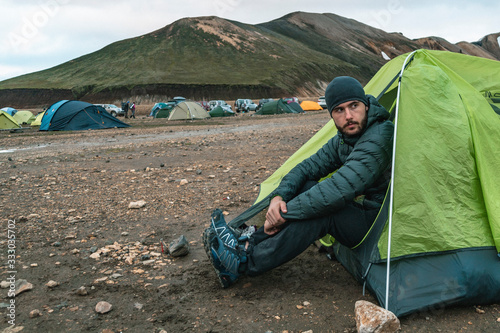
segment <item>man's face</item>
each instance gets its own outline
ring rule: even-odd
[[[356,100],[352,101],[348,101],[339,105],[332,110],[331,115],[338,130],[347,137],[351,137],[359,135],[363,130],[366,126],[367,122],[367,113],[368,107],[363,103],[359,101]]]

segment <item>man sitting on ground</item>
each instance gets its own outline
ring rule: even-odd
[[[339,132],[314,154],[297,165],[285,176],[272,194],[264,225],[248,237],[239,237],[226,223],[220,210],[213,211],[211,225],[203,234],[205,249],[223,287],[227,287],[234,283],[240,275],[256,276],[281,265],[296,257],[314,242],[329,233],[344,246],[353,247],[361,241],[372,225],[382,204],[390,179],[390,173],[394,127],[385,108],[381,106],[373,96],[366,95],[360,83],[354,78],[343,76],[334,79],[328,86],[325,93],[327,108]],[[319,182],[318,181],[332,173],[331,177]]]

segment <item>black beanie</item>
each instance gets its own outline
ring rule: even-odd
[[[368,99],[360,82],[353,78],[348,76],[340,76],[333,79],[329,84],[326,89],[325,94],[325,98],[327,106],[329,113],[336,107],[341,104],[353,100],[357,100],[362,102],[368,106]]]

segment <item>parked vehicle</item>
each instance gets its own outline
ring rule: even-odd
[[[251,99],[237,99],[235,102],[235,111],[238,112],[242,112],[255,111],[255,110],[257,106]]]
[[[215,107],[220,106],[224,109],[227,110],[232,111],[232,109],[230,105],[228,105],[226,101],[222,100],[211,100],[210,102],[209,100],[210,110],[213,110]]]
[[[256,111],[260,110],[260,109],[264,103],[270,102],[274,100],[273,98],[264,98],[259,100],[259,104],[257,106]]]
[[[114,117],[120,116],[124,116],[124,110],[121,108],[113,104],[93,104],[102,107],[107,111]]]
[[[320,96],[318,99],[318,104],[324,109],[328,108],[327,107],[326,103],[325,96]]]
[[[298,98],[296,97],[286,97],[288,98],[284,98],[282,99],[286,102],[295,102],[299,104],[300,104],[300,102]]]
[[[211,109],[209,103],[206,101],[198,101],[197,103],[201,105],[206,111],[210,111]]]
[[[178,96],[175,97],[171,100],[167,101],[170,102],[174,102],[175,104],[176,105],[182,102],[186,101],[186,98]]]

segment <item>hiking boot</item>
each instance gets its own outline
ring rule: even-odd
[[[240,249],[234,249],[225,245],[223,241],[218,237],[212,228],[207,228],[203,234],[203,241],[205,250],[212,265],[223,288],[227,288],[232,284],[238,280],[239,274],[238,269],[241,262],[246,262],[246,255],[240,255],[240,252],[244,254],[244,252]]]
[[[211,216],[211,226],[215,232],[218,237],[222,240],[225,245],[235,249],[238,247],[238,238],[235,233],[226,223],[224,218],[223,213],[220,209],[215,209]]]

